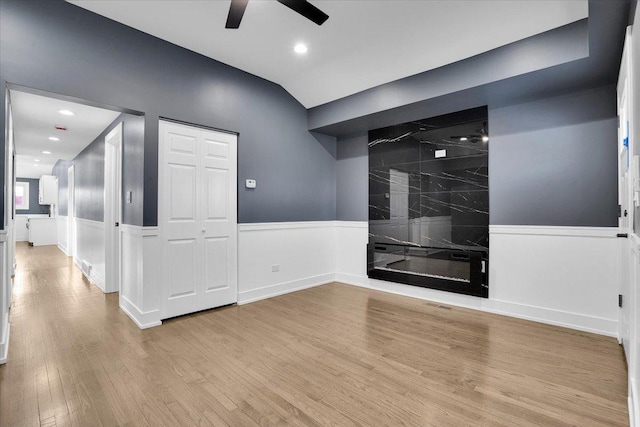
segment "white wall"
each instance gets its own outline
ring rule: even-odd
[[[379,290],[533,320],[611,336],[617,336],[617,311],[618,275],[616,229],[607,228],[491,226],[490,235],[489,299],[479,298],[367,278],[366,270],[366,246],[368,239],[367,222],[338,222],[336,226],[336,280],[342,282]]]
[[[28,230],[26,226],[28,218],[47,218],[50,216],[47,214],[16,214],[15,219],[14,225],[14,229],[15,237],[16,241],[28,241]]]
[[[239,287],[238,302],[242,304],[328,282],[337,281],[399,294],[458,305],[617,337],[618,313],[617,301],[618,287],[617,228],[491,226],[490,234],[489,298],[485,299],[401,284],[369,279],[366,270],[366,247],[368,240],[368,222],[320,222],[239,224]],[[279,271],[273,272],[273,265],[279,265]]]
[[[311,222],[244,224],[238,225],[239,266],[238,303],[242,304],[333,281],[335,269],[335,221]],[[273,271],[277,265],[278,271]]]
[[[58,248],[68,256],[70,256],[69,251],[69,236],[68,234],[69,220],[68,216],[57,216],[56,218],[58,233]]]
[[[89,280],[103,291],[105,290],[105,234],[104,223],[80,218],[76,218],[76,240],[77,244],[74,262],[81,268],[82,262],[86,262],[90,264],[92,268],[90,273]]]
[[[161,292],[159,272],[159,262],[161,253],[158,238],[158,227],[144,227],[122,224],[120,228],[120,238],[121,270],[119,304],[122,310],[142,329],[161,325]]]

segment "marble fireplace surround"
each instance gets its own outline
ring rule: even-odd
[[[488,298],[489,226],[488,148],[488,112],[486,106],[473,109],[369,131],[369,239],[367,267],[369,277]]]

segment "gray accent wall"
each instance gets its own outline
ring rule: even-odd
[[[507,107],[489,108],[490,149],[489,153],[490,225],[506,225],[580,226],[617,227],[617,130],[615,85],[592,89]],[[366,221],[368,217],[368,199],[360,196],[366,193],[368,184],[367,157],[367,133],[358,136],[338,140],[337,183],[337,220]]]
[[[368,176],[369,167],[368,154],[368,134],[340,140],[337,146],[337,163],[336,167],[337,173],[336,196],[336,215],[338,221],[368,221],[368,201],[369,197]]]
[[[5,113],[4,86],[9,83],[86,100],[96,105],[108,105],[144,113],[144,145],[132,147],[126,155],[126,178],[134,190],[134,199],[142,203],[124,206],[125,224],[157,225],[158,160],[158,124],[161,117],[239,133],[238,158],[238,222],[261,222],[335,220],[335,191],[336,185],[334,140],[324,136],[318,138],[308,131],[306,109],[278,85],[156,38],[60,0],[1,0],[0,5],[0,84],[2,88],[0,103],[0,127],[4,128]],[[248,191],[242,184],[249,178],[257,180],[257,189]],[[0,152],[0,164],[4,165],[4,152]],[[144,193],[138,197],[140,187]]]
[[[29,178],[21,178],[17,177],[15,182],[27,182],[29,185],[29,210],[16,210],[16,214],[49,214],[50,210],[49,205],[39,205],[39,179]]]
[[[615,85],[504,108],[489,109],[490,141],[490,223],[504,225],[594,226],[617,227],[617,126]]]
[[[104,179],[105,157],[105,136],[121,123],[123,127],[123,156],[122,160],[123,178],[123,194],[131,190],[133,195],[131,204],[124,203],[124,196],[122,201],[123,211],[123,223],[127,223],[127,214],[131,215],[136,209],[142,209],[142,170],[128,160],[135,157],[142,146],[144,117],[123,113],[100,133],[78,156],[71,161],[58,161],[53,170],[53,174],[58,177],[59,204],[58,208],[59,214],[64,216],[68,215],[68,169],[71,165],[75,165],[75,217],[97,221],[104,221]]]

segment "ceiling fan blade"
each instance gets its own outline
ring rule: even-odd
[[[277,0],[277,1],[293,10],[303,16],[312,21],[318,25],[322,25],[329,17],[329,16],[313,5],[306,0]]]
[[[249,0],[231,0],[231,2],[225,28],[230,29],[238,29],[240,25],[243,16]]]

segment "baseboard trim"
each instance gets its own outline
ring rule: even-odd
[[[9,317],[7,313],[5,320],[6,324],[6,329],[3,337],[1,342],[0,340],[0,365],[7,363],[10,334],[10,328]]]
[[[57,246],[60,251],[64,253],[68,258],[71,255],[68,252],[67,248],[63,246],[60,244],[57,245]]]
[[[113,293],[111,292],[105,292],[105,280],[102,276],[94,275],[89,276],[84,273],[81,266],[81,261],[77,258],[73,257],[73,261],[75,265],[80,271],[85,278],[93,285],[97,287],[104,293]],[[112,292],[117,292],[116,290]]]
[[[152,327],[159,326],[163,323],[160,318],[160,310],[155,310],[147,312],[142,311],[125,297],[120,294],[119,305],[122,311],[124,311],[133,322],[141,329],[147,329]]]
[[[399,289],[390,289],[379,285],[386,283],[378,280],[372,280],[367,277],[340,273],[336,273],[335,281],[347,284],[399,295],[431,301],[506,316],[592,333],[613,337],[617,337],[618,325],[617,321],[567,312],[503,301],[463,296],[443,294],[443,299],[431,298],[415,294],[413,287],[404,290],[400,284],[389,284]],[[463,300],[475,302],[467,305]]]
[[[242,305],[277,296],[305,289],[329,283],[334,281],[334,273],[327,273],[310,277],[271,285],[238,293],[238,305]]]
[[[491,300],[489,301],[493,307],[481,308],[482,310],[496,314],[518,318],[586,332],[607,336],[618,339],[618,322],[614,320],[579,314],[520,304],[503,301]]]

